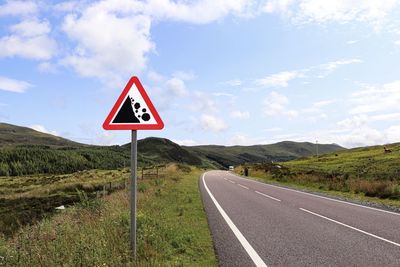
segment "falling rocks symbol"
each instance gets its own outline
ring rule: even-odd
[[[147,112],[146,114],[146,108],[144,108],[140,109],[141,106],[139,102],[135,102],[133,98],[127,97],[122,107],[121,108],[113,121],[113,123],[141,123],[140,119],[144,121],[149,121],[151,117]],[[133,107],[135,109],[135,113],[133,109]]]

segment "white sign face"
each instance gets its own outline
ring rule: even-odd
[[[162,129],[164,125],[148,96],[144,89],[136,77],[132,77],[125,88],[103,125],[103,128],[107,130],[127,130],[150,129]]]
[[[130,89],[130,90],[126,98],[121,106],[116,113],[112,120],[112,124],[129,124],[133,123],[148,124],[156,124],[154,117],[150,114],[150,110],[135,85]]]

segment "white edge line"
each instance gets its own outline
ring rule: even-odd
[[[373,234],[351,226],[340,222],[324,216],[310,211],[302,208],[299,209],[310,214],[311,214],[319,217],[330,221],[335,223],[346,227],[364,234],[378,239],[386,242],[396,246],[400,247],[400,244],[397,243],[381,237]]]
[[[305,192],[293,189],[283,187],[257,181],[240,177],[236,175],[232,174],[234,176],[240,179],[242,179],[248,181],[255,182],[260,184],[277,188],[289,191],[300,193],[311,196],[328,200],[346,204],[364,208],[382,212],[394,215],[400,216],[400,213],[393,212],[371,207],[365,206],[362,205],[349,202],[321,196],[310,193]]]
[[[239,184],[237,185],[243,188],[248,189],[249,189],[249,188],[243,185]]]
[[[205,188],[211,199],[222,216],[241,244],[257,267],[267,267],[267,266],[258,254],[246,239],[229,217],[217,201],[207,186],[204,177],[205,179],[205,172],[202,176],[202,178],[203,184]]]
[[[266,197],[276,201],[280,201],[279,202],[282,200],[273,197],[265,194],[258,191],[255,191],[255,193],[259,194]]]

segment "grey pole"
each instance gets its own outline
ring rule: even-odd
[[[133,259],[136,259],[136,210],[137,196],[136,192],[137,176],[137,132],[136,130],[132,130],[131,147],[131,198],[130,202],[131,210],[130,215],[131,223],[130,242],[132,254]]]

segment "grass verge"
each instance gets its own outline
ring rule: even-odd
[[[11,177],[0,177],[0,233],[11,235],[23,225],[32,223],[43,218],[46,214],[53,213],[55,207],[62,205],[75,203],[80,201],[78,190],[84,192],[90,197],[96,196],[97,192],[104,192],[108,193],[125,187],[125,182],[129,176],[129,169],[120,169],[118,170],[96,170],[82,171],[71,174],[55,175],[38,175]]]
[[[138,237],[137,262],[132,262],[130,258],[129,241],[129,194],[128,190],[122,190],[100,199],[87,200],[56,215],[45,219],[34,225],[24,227],[11,238],[0,238],[0,265],[7,266],[218,266],[214,253],[210,234],[198,187],[198,178],[201,171],[193,168],[174,166],[169,166],[160,178],[138,180],[138,200],[137,233]]]
[[[250,176],[245,178],[256,180],[261,182],[283,186],[310,192],[315,192],[342,199],[378,207],[388,208],[388,209],[400,211],[400,200],[396,199],[373,197],[367,196],[365,192],[359,191],[347,190],[343,191],[333,189],[335,188],[328,185],[331,184],[326,182],[323,177],[319,177],[314,175],[307,175],[303,174],[299,175],[277,175],[273,173],[264,171],[265,170],[251,167]],[[235,168],[236,174],[241,175],[243,172],[243,166]],[[337,188],[343,189],[343,187],[339,187]]]

